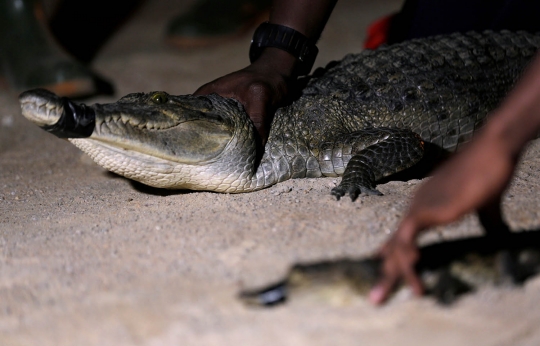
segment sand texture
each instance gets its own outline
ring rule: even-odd
[[[171,192],[148,189],[106,172],[68,142],[49,135],[21,117],[16,94],[5,89],[0,90],[0,346],[125,345],[473,345],[540,345],[540,279],[532,279],[519,289],[485,289],[465,297],[449,308],[442,308],[429,299],[412,299],[404,290],[383,308],[374,308],[361,299],[328,304],[300,300],[271,310],[246,309],[235,297],[240,288],[272,282],[284,274],[292,263],[371,254],[388,237],[405,211],[409,200],[421,181],[391,182],[378,186],[384,196],[361,197],[355,204],[346,198],[338,202],[328,192],[339,180],[332,178],[291,180],[255,193],[232,195],[203,192]],[[202,49],[180,50],[165,46],[163,38],[165,22],[188,7],[189,2],[158,0],[146,3],[101,52],[93,67],[114,81],[118,94],[113,98],[95,98],[88,102],[109,102],[129,92],[164,90],[173,94],[188,94],[204,83],[247,65],[250,34],[220,46]],[[315,65],[321,66],[348,53],[361,51],[366,26],[372,21],[399,8],[400,0],[362,1],[340,1],[319,45],[321,53]],[[504,198],[504,212],[512,228],[534,230],[540,227],[540,177],[540,141],[534,141],[524,157],[511,187]],[[421,239],[425,243],[481,234],[477,218],[473,214],[452,225],[436,228]]]

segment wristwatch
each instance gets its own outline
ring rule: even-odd
[[[249,54],[250,60],[252,63],[259,58],[264,48],[269,47],[273,47],[281,49],[288,52],[300,61],[297,73],[301,76],[309,74],[313,66],[318,53],[318,49],[314,42],[299,32],[289,27],[281,25],[264,22],[256,30],[252,39]]]

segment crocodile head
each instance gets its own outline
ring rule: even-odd
[[[87,105],[77,104],[42,89],[36,89],[22,93],[19,98],[24,116],[44,129],[60,137],[67,138],[100,165],[109,170],[118,174],[154,187],[177,189],[208,190],[223,192],[241,192],[255,170],[256,148],[253,126],[242,107],[237,101],[223,98],[217,95],[201,96],[173,96],[163,92],[137,93],[127,95],[114,103]]]

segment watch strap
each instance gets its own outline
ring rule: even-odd
[[[299,66],[297,72],[300,76],[309,74],[313,66],[318,53],[318,49],[313,41],[309,39],[304,35],[297,31],[289,27],[281,25],[264,22],[256,30],[252,39],[249,53],[250,61],[253,62],[259,58],[264,48],[271,47],[281,49],[289,53],[299,60]]]

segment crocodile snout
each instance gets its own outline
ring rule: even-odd
[[[22,93],[19,97],[22,113],[27,119],[33,122],[45,130],[61,138],[85,138],[91,135],[95,126],[95,113],[93,109],[83,104],[76,104],[68,99],[59,97],[53,93],[43,89],[34,89]]]
[[[56,124],[61,117],[64,111],[64,105],[61,98],[53,93],[43,89],[34,89],[32,90],[26,91],[19,95],[19,100],[23,116],[34,123],[41,127],[48,126]]]

